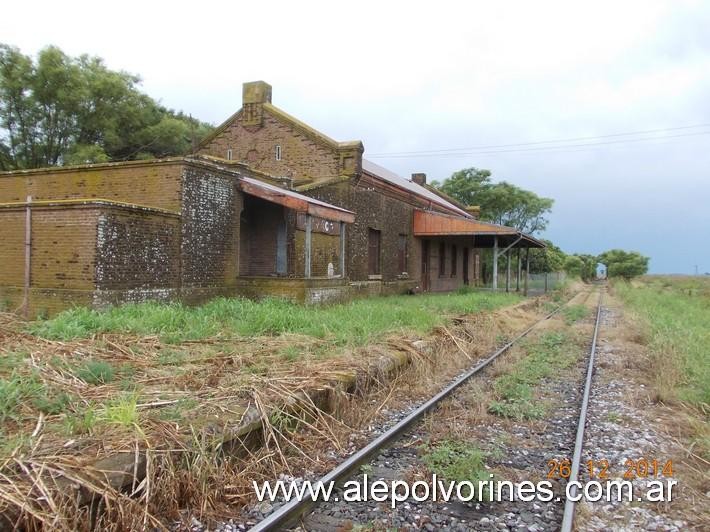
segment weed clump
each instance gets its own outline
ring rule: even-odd
[[[518,420],[537,419],[543,417],[545,413],[545,405],[536,400],[534,394],[534,387],[540,380],[553,374],[557,369],[567,367],[574,361],[575,357],[563,351],[563,347],[569,339],[564,333],[556,332],[550,332],[541,336],[539,340],[525,345],[528,355],[516,364],[510,373],[497,378],[493,385],[496,399],[489,404],[488,410],[493,414]]]
[[[430,447],[423,448],[422,460],[432,473],[449,481],[458,483],[467,482],[471,483],[472,494],[465,494],[465,496],[475,495],[483,497],[477,493],[478,482],[491,480],[485,465],[486,454],[474,445],[468,442],[453,440],[443,440]]]
[[[85,382],[89,384],[97,385],[110,383],[114,380],[115,374],[115,368],[107,362],[100,360],[88,360],[81,366],[76,369],[76,376]]]

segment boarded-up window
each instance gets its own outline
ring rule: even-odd
[[[407,235],[403,234],[399,234],[398,239],[398,271],[401,273],[405,273],[408,271],[407,266]]]
[[[451,277],[455,277],[457,274],[457,265],[458,259],[457,248],[454,244],[451,248]]]
[[[380,275],[380,248],[381,232],[370,227],[368,235],[368,271],[369,275]]]
[[[446,268],[446,246],[444,242],[439,243],[439,276],[444,276]]]

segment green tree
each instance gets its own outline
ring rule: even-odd
[[[574,255],[570,255],[565,258],[563,268],[566,273],[571,276],[577,276],[581,277],[582,270],[584,265],[582,259],[579,257]]]
[[[579,254],[577,255],[581,260],[583,265],[581,271],[581,278],[586,281],[588,281],[596,278],[596,270],[598,262],[598,258],[596,256],[588,254]]]
[[[453,173],[451,177],[440,183],[435,181],[431,184],[438,188],[451,197],[466,205],[478,205],[481,209],[481,219],[502,225],[514,227],[526,233],[534,233],[545,229],[548,222],[546,216],[551,210],[554,200],[538,196],[534,193],[506,182],[495,183],[491,182],[491,173],[488,169],[468,168]]]
[[[620,277],[627,279],[646,274],[648,270],[649,258],[644,256],[637,252],[633,251],[626,251],[618,249],[613,249],[602,253],[597,260],[606,266],[608,277]]]
[[[530,271],[533,273],[549,273],[563,271],[567,257],[565,253],[558,247],[548,240],[543,240],[547,247],[543,249],[535,249],[531,250],[530,259]]]
[[[170,156],[190,153],[195,141],[208,133],[212,126],[165,108],[137,89],[141,79],[133,74],[109,70],[100,58],[83,55],[77,58],[69,57],[56,47],[48,47],[39,52],[36,61],[20,52],[17,48],[0,44],[0,169],[7,170],[48,166]]]

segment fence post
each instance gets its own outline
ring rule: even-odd
[[[528,297],[528,287],[529,275],[530,275],[529,271],[530,267],[529,258],[529,251],[530,247],[526,248],[526,260],[525,258],[526,266],[526,275],[524,281],[524,296]]]
[[[29,319],[29,309],[30,305],[29,301],[30,297],[31,269],[31,208],[32,196],[27,196],[26,201],[25,241],[25,255],[24,284],[23,305],[24,315],[25,319]]]

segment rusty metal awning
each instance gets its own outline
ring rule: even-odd
[[[351,211],[341,208],[319,200],[248,177],[239,177],[240,189],[245,193],[265,200],[270,202],[279,204],[290,209],[328,220],[349,223],[353,223],[356,215]]]
[[[430,211],[414,210],[413,232],[414,236],[422,237],[451,236],[475,236],[475,246],[481,248],[494,247],[494,237],[498,237],[498,246],[504,246],[513,244],[513,247],[525,247],[544,248],[545,244],[539,240],[514,228],[485,222],[473,219],[443,214]]]

